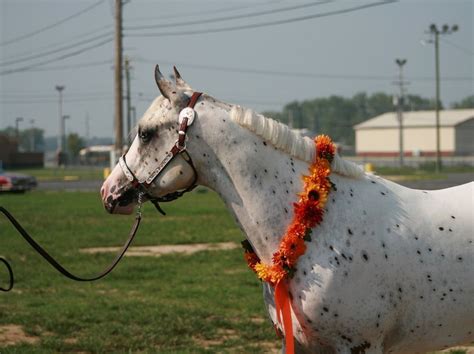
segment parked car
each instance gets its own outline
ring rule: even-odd
[[[0,170],[0,192],[7,192],[5,191],[14,192],[23,192],[31,190],[37,186],[37,181],[35,177],[24,174],[18,173],[10,173]]]

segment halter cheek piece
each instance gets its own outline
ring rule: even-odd
[[[186,149],[186,135],[188,127],[193,123],[195,116],[194,106],[199,98],[202,94],[201,92],[194,92],[186,108],[182,109],[179,115],[179,125],[178,138],[172,148],[166,153],[164,157],[148,175],[140,179],[135,176],[126,163],[126,154],[120,157],[119,164],[125,176],[131,183],[134,188],[143,190],[148,198],[155,206],[160,213],[165,214],[159,205],[159,202],[170,202],[182,196],[183,194],[192,190],[196,187],[197,173],[192,160]],[[161,197],[152,197],[148,192],[149,187],[165,168],[178,154],[188,163],[193,170],[194,174],[194,178],[190,186],[183,190],[173,192]]]

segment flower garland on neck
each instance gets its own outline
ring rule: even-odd
[[[282,239],[279,248],[273,255],[273,262],[271,265],[263,263],[256,254],[247,240],[242,243],[245,250],[244,255],[249,267],[256,272],[258,277],[274,286],[283,280],[292,277],[296,270],[296,264],[300,256],[304,254],[306,250],[306,246],[305,241],[311,241],[311,229],[321,223],[324,212],[324,207],[326,203],[330,189],[334,186],[329,178],[331,172],[330,165],[334,157],[335,151],[335,147],[330,138],[325,135],[320,135],[315,138],[316,155],[316,160],[309,168],[309,175],[303,176],[304,188],[303,192],[297,195],[301,198],[293,204],[294,212],[293,219]]]

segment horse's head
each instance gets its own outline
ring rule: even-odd
[[[185,129],[191,125],[194,111],[189,109],[183,111],[189,104],[193,91],[190,86],[185,83],[175,67],[176,85],[166,80],[156,65],[155,74],[155,80],[162,95],[155,100],[139,122],[137,134],[127,152],[120,160],[104,183],[101,189],[101,194],[104,206],[109,213],[130,214],[137,202],[139,193],[143,193],[143,199],[161,200],[172,199],[176,197],[176,191],[193,187],[197,178],[196,172],[191,159],[185,150],[186,139]]]

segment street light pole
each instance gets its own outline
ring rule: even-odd
[[[444,35],[451,34],[455,32],[459,29],[458,25],[453,25],[450,27],[445,23],[440,30],[435,24],[431,24],[428,32],[435,38],[430,42],[434,42],[435,52],[435,64],[436,86],[435,110],[436,114],[435,116],[436,120],[436,172],[439,173],[442,168],[441,152],[440,135],[440,118],[439,114],[440,108],[440,70],[439,47],[439,36]]]
[[[403,116],[404,94],[403,68],[407,61],[406,59],[396,59],[395,61],[399,68],[399,82],[398,82],[400,90],[399,95],[397,102],[397,115],[399,126],[399,163],[400,167],[404,167],[404,156],[403,133]]]

